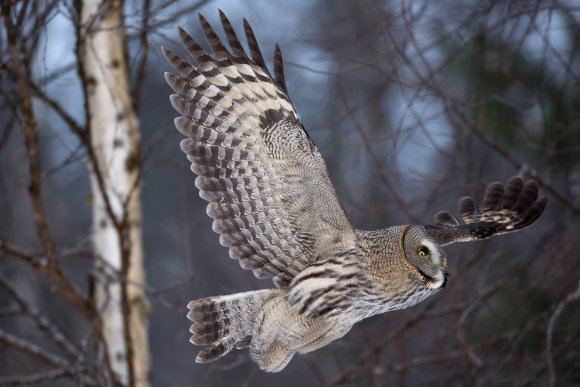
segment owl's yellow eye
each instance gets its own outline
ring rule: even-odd
[[[418,251],[418,255],[422,257],[424,257],[428,255],[429,251],[426,247],[422,246]]]

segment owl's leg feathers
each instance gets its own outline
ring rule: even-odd
[[[291,312],[289,303],[283,297],[273,299],[266,303],[262,311],[257,317],[254,327],[250,350],[250,356],[258,365],[263,370],[267,372],[280,372],[289,362],[296,351],[287,348],[289,343],[283,343],[289,339],[288,334],[292,337],[296,318],[296,313]]]
[[[286,367],[296,352],[285,348],[281,343],[276,342],[268,347],[266,351],[261,352],[259,356],[256,356],[257,352],[253,352],[252,359],[257,362],[261,370],[268,372],[279,372]]]
[[[263,370],[269,372],[279,372],[289,363],[295,353],[306,353],[318,348],[344,335],[351,328],[352,323],[344,319],[338,320],[334,319],[314,318],[298,313],[297,308],[290,303],[286,297],[275,297],[266,303],[255,323],[250,348],[250,356],[259,366]]]
[[[318,338],[307,344],[301,347],[298,352],[301,354],[311,352],[325,346],[331,342],[338,339],[342,337],[348,333],[352,327],[352,325],[346,324],[344,325],[337,325],[330,329],[324,334]]]
[[[272,298],[282,295],[286,292],[279,289],[264,289],[264,290],[245,292],[231,295],[210,297],[192,301],[188,305],[189,312],[187,316],[193,323],[190,328],[192,335],[190,340],[193,344],[205,346],[198,354],[196,361],[204,363],[213,361],[225,355],[235,347],[242,348],[249,346],[256,319],[261,313],[263,306]]]
[[[315,324],[302,325],[304,331],[294,335],[293,329],[296,325],[289,323],[286,331],[280,331],[278,336],[272,342],[268,342],[267,333],[259,335],[255,332],[255,339],[252,343],[250,353],[253,360],[256,361],[261,369],[268,372],[278,372],[285,368],[291,360],[295,353],[304,354],[318,349],[343,336],[351,329],[351,325],[340,326],[335,329],[331,329],[309,342],[308,341],[312,336],[307,334],[301,338],[300,333],[309,332],[305,329],[314,328],[312,332],[316,335],[321,333],[322,327],[327,327],[325,324],[311,320]]]

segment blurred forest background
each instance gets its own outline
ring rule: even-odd
[[[127,279],[122,271],[113,272],[112,281],[144,291],[147,300],[142,307],[148,317],[152,384],[158,386],[272,386],[349,385],[398,386],[579,385],[580,379],[580,7],[576,1],[306,1],[116,0],[122,7],[126,54],[132,104],[138,114],[140,145],[133,167],[138,171],[142,221],[115,223],[120,231],[141,226],[146,278],[141,284]],[[372,229],[405,223],[429,223],[438,210],[454,210],[457,200],[468,193],[479,200],[487,183],[517,175],[537,181],[549,200],[544,216],[529,230],[479,243],[454,245],[448,248],[450,280],[445,290],[416,307],[364,320],[343,338],[314,353],[295,357],[283,373],[271,375],[260,372],[243,349],[212,364],[195,365],[196,348],[190,344],[185,306],[190,299],[272,286],[238,267],[219,243],[194,184],[194,176],[178,146],[181,136],[175,129],[163,72],[171,70],[161,55],[161,45],[182,53],[175,29],[181,25],[204,44],[196,12],[201,12],[219,31],[218,7],[222,9],[241,35],[243,17],[251,23],[268,64],[277,41],[284,55],[288,89],[307,130],[323,155],[345,208],[356,228]],[[0,30],[0,385],[101,385],[118,383],[103,351],[108,350],[99,332],[100,312],[92,300],[98,263],[103,257],[95,253],[91,184],[92,143],[88,138],[86,83],[79,61],[79,0],[2,0]],[[147,385],[146,379],[131,384]]]

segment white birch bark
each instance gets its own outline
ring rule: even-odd
[[[119,381],[125,385],[149,386],[150,363],[147,334],[147,303],[141,285],[145,283],[142,252],[140,191],[138,171],[139,139],[138,120],[132,104],[124,49],[125,35],[122,0],[83,0],[81,14],[81,42],[82,62],[85,79],[89,125],[94,158],[90,159],[93,206],[93,243],[96,254],[104,261],[97,263],[99,274],[95,291],[96,301],[103,319],[103,332],[108,351],[109,361]]]

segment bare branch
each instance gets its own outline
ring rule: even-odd
[[[48,319],[38,311],[38,309],[25,300],[18,292],[15,287],[10,284],[7,279],[0,275],[0,288],[2,288],[10,295],[12,299],[18,303],[23,314],[32,318],[40,329],[48,333],[48,336],[53,340],[72,357],[77,359],[82,357],[80,350],[67,338],[65,334]]]
[[[64,276],[57,263],[57,253],[53,252],[54,256],[48,257],[44,252],[36,254],[24,251],[0,239],[0,251],[6,254],[14,256],[24,261],[40,271],[48,275],[54,281],[60,293],[72,301],[78,307],[80,312],[92,320],[95,317],[94,310],[92,306],[79,289]]]
[[[553,346],[553,334],[558,318],[568,304],[577,300],[580,299],[580,281],[579,279],[575,290],[571,292],[561,301],[557,305],[549,319],[546,332],[546,343],[545,356],[546,358],[549,376],[549,386],[556,386],[556,374],[554,365]]]
[[[70,364],[64,359],[48,352],[35,344],[17,337],[0,329],[0,342],[2,342],[6,345],[24,352],[45,362],[61,368],[69,368]]]
[[[150,16],[151,0],[144,0],[142,12],[142,17],[139,38],[141,51],[140,60],[137,67],[137,75],[132,92],[134,105],[133,108],[135,111],[139,111],[140,102],[142,89],[146,74],[146,69],[149,51],[149,43],[148,39],[149,29],[149,20]]]
[[[0,385],[26,385],[40,383],[44,383],[57,380],[66,377],[70,376],[70,371],[66,369],[59,368],[48,371],[31,374],[22,375],[0,376]]]
[[[28,77],[20,56],[20,51],[17,44],[17,36],[18,30],[13,23],[12,18],[12,4],[9,2],[2,2],[1,8],[4,18],[9,49],[11,57],[11,66],[18,84],[22,117],[24,122],[23,129],[25,135],[27,151],[28,152],[30,180],[28,188],[29,194],[33,204],[34,212],[33,214],[37,229],[38,234],[42,242],[45,253],[50,256],[54,253],[54,243],[50,232],[41,197],[41,186],[42,182],[41,175],[40,153],[37,126],[37,124],[32,107],[31,91],[27,79]],[[21,16],[25,12],[27,1],[21,11]]]

